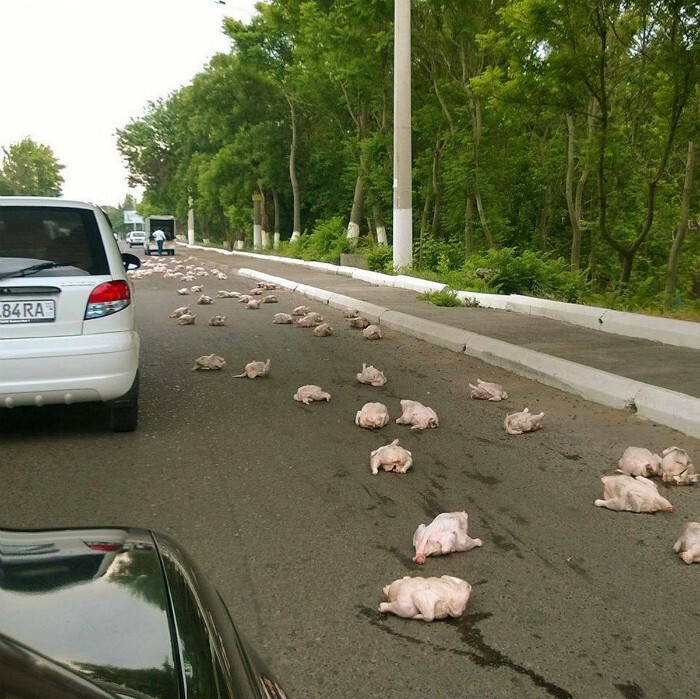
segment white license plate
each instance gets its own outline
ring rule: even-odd
[[[52,300],[38,301],[26,300],[16,301],[0,301],[0,324],[16,324],[46,322],[53,322],[55,319],[55,302]]]

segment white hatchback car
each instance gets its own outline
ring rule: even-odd
[[[106,215],[96,205],[53,198],[25,197],[0,197],[0,410],[17,406],[101,402],[108,406],[110,427],[114,431],[133,431],[137,425],[139,381],[139,343],[132,300],[133,288],[125,270],[140,266],[139,258],[129,253],[121,254]]]
[[[139,245],[144,246],[146,239],[146,235],[145,231],[141,230],[132,231],[127,234],[125,241],[131,249],[134,245]]]

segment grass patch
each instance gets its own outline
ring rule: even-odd
[[[434,305],[444,307],[461,307],[465,305],[453,290],[449,290],[447,291],[431,291],[420,294],[417,298],[420,300],[426,301]]]

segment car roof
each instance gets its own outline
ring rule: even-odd
[[[19,206],[48,207],[79,208],[95,210],[99,210],[100,207],[90,202],[81,201],[52,197],[38,197],[0,196],[0,206]]]

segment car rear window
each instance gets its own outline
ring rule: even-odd
[[[65,276],[81,274],[100,275],[109,274],[109,268],[100,232],[93,212],[85,209],[50,207],[0,207],[0,273],[16,268],[18,259],[33,264],[49,262],[65,265],[49,271],[52,276]]]

